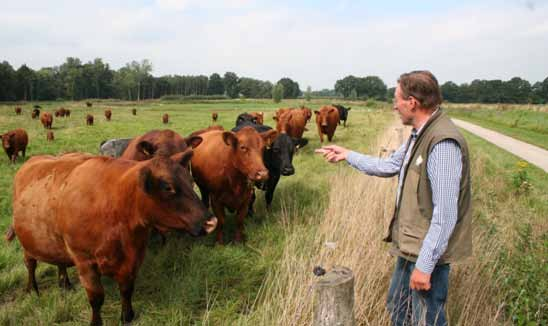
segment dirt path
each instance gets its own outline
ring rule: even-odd
[[[541,148],[515,139],[485,128],[460,120],[452,118],[452,121],[458,126],[478,136],[527,161],[541,168],[546,172],[548,172],[548,151]]]

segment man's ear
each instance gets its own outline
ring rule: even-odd
[[[223,140],[228,146],[232,146],[234,149],[237,148],[238,140],[234,132],[226,131],[222,133]]]
[[[142,141],[138,143],[136,147],[138,151],[142,153],[147,156],[151,157],[154,155],[155,151],[154,145],[151,143],[147,141]]]

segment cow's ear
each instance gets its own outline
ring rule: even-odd
[[[154,184],[154,177],[150,168],[146,167],[145,167],[140,170],[139,175],[139,183],[142,189],[145,193],[150,194],[152,193]]]
[[[317,115],[321,114],[320,113],[320,112],[316,110],[313,112]]]
[[[191,157],[192,159],[193,153],[193,149],[189,148],[182,152],[180,152],[175,154],[170,157],[175,163],[178,163],[184,167],[188,167]]]
[[[334,112],[338,109],[334,108],[331,108],[329,111],[329,113]]]
[[[199,136],[193,136],[185,139],[186,144],[191,147],[194,148],[195,148],[201,144],[203,140],[203,138]]]
[[[273,120],[274,120],[278,121],[278,117],[277,116],[273,116]]]
[[[261,116],[264,116],[264,112],[259,112],[260,117]]]
[[[232,146],[233,148],[237,148],[238,141],[236,136],[234,132],[231,132],[227,131],[222,133],[223,140],[228,146]]]
[[[267,147],[270,147],[275,140],[278,135],[278,133],[276,130],[272,129],[271,130],[261,133],[261,137],[262,137]]]
[[[143,153],[144,155],[152,157],[154,154],[155,150],[154,145],[147,141],[142,141],[137,144],[137,151]]]

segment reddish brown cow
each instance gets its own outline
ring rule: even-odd
[[[112,112],[110,109],[108,109],[104,111],[105,116],[107,121],[110,121],[111,120]]]
[[[274,117],[273,115],[273,120],[274,120],[278,121],[281,116],[286,112],[293,110],[295,108],[279,108],[275,113]]]
[[[201,137],[197,137],[189,136],[188,138],[184,138],[174,131],[168,129],[166,130],[153,130],[148,132],[141,136],[132,139],[120,157],[121,158],[131,160],[141,161],[150,159],[158,153],[161,152],[165,155],[172,155],[185,150],[190,146],[194,148],[198,146],[202,141]]]
[[[94,121],[94,119],[93,115],[89,114],[87,114],[86,119],[86,125],[90,126],[93,125]]]
[[[300,109],[303,113],[305,117],[306,122],[310,121],[311,117],[312,117],[312,113],[311,109],[310,109],[306,107],[302,106]]]
[[[331,141],[336,129],[339,122],[339,113],[336,107],[330,106],[324,106],[318,111],[313,111],[316,115],[316,123],[319,136],[322,143],[323,143],[323,134],[327,134],[328,141]]]
[[[21,107],[16,107],[15,110],[16,115],[21,115],[22,111]]]
[[[8,157],[12,164],[14,164],[18,156],[18,152],[22,152],[22,156],[25,157],[26,149],[28,142],[28,135],[24,129],[17,129],[6,132],[8,133],[0,135],[3,147]]]
[[[46,129],[51,129],[52,127],[53,118],[52,114],[48,112],[45,112],[41,114],[40,118],[41,122]]]
[[[66,114],[66,110],[63,108],[61,108],[55,111],[55,117],[65,117]]]
[[[264,112],[252,112],[248,114],[253,117],[255,119],[256,123],[256,124],[263,125],[264,121]]]
[[[86,102],[86,106],[88,107],[92,107],[92,102],[88,102],[90,101]]]
[[[169,116],[166,112],[162,117],[162,120],[164,124],[167,124],[169,121]]]
[[[104,299],[104,290],[100,280],[102,276],[111,277],[118,283],[122,302],[122,325],[135,318],[131,300],[137,274],[144,257],[151,228],[185,230],[194,235],[207,234],[216,227],[216,218],[211,215],[193,190],[190,176],[186,166],[192,155],[192,148],[172,156],[160,156],[150,160],[141,162],[75,153],[59,156],[34,156],[15,175],[13,203],[13,226],[8,233],[8,241],[17,236],[24,250],[24,258],[28,273],[28,291],[32,288],[38,293],[35,272],[38,260],[59,266],[60,285],[70,286],[66,272],[67,267],[76,266],[81,284],[85,288],[92,311],[91,325],[102,325],[101,309]]]
[[[212,122],[213,124],[216,123],[216,122],[218,118],[218,114],[217,112],[213,112],[212,115]]]
[[[53,141],[54,139],[54,133],[52,131],[48,131],[47,134],[47,141]]]
[[[304,132],[305,131],[306,121],[305,113],[299,109],[294,109],[292,110],[288,110],[283,112],[278,116],[276,128],[278,132],[283,133],[287,133],[291,138],[301,139]]]
[[[264,165],[262,156],[265,146],[271,144],[278,134],[274,129],[260,134],[253,127],[244,127],[239,132],[221,131],[215,130],[200,134],[203,139],[202,144],[195,149],[195,153],[191,161],[192,175],[202,194],[202,200],[205,205],[209,205],[209,196],[211,196],[211,204],[214,214],[218,217],[219,221],[216,240],[218,244],[223,244],[223,228],[225,216],[224,207],[237,211],[237,228],[235,236],[235,242],[241,242],[243,238],[243,227],[244,219],[247,214],[254,185],[252,181],[260,181],[268,179],[268,171]]]
[[[224,131],[224,129],[223,127],[218,125],[214,125],[197,131],[192,132],[187,138],[192,138],[190,137],[198,136],[206,132],[217,130],[218,131]]]

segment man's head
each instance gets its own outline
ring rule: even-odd
[[[398,111],[404,125],[415,125],[417,118],[421,120],[424,116],[428,117],[432,112],[436,110],[442,101],[442,95],[437,80],[433,74],[428,71],[413,71],[409,73],[402,74],[398,80],[398,84],[394,96],[394,110]]]

